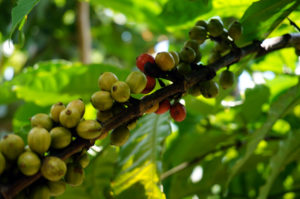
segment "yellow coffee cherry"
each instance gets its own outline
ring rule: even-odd
[[[49,115],[43,113],[39,113],[37,114],[32,117],[31,118],[31,126],[34,127],[42,127],[48,130],[50,130],[52,128],[53,124],[51,119]]]
[[[120,81],[118,81],[114,83],[111,89],[111,96],[118,102],[122,103],[128,101],[128,100],[130,97],[130,88],[126,82]]]
[[[44,128],[39,127],[35,127],[31,129],[27,136],[28,144],[31,150],[38,153],[39,154],[43,154],[48,151],[49,148],[51,143],[51,136],[49,132]]]
[[[98,82],[98,84],[99,88],[105,91],[110,91],[113,84],[118,81],[118,79],[116,75],[114,73],[110,72],[105,72],[99,77]]]
[[[59,102],[53,105],[52,106],[50,112],[50,116],[53,121],[58,122],[59,122],[59,118],[60,112],[64,110],[65,109],[65,105],[61,102]]]
[[[72,139],[72,135],[68,128],[61,127],[56,127],[52,129],[51,129],[50,133],[51,139],[51,147],[55,148],[56,149],[61,149],[66,147],[71,143]]]
[[[82,118],[83,114],[84,116],[85,110],[85,106],[84,102],[80,99],[76,99],[78,100],[74,100],[69,103],[66,108],[71,110],[75,110],[79,112]]]
[[[161,52],[157,54],[155,58],[155,62],[160,69],[164,71],[168,71],[173,69],[175,66],[175,61],[172,55],[168,52]]]
[[[92,95],[91,100],[92,105],[97,109],[101,111],[105,111],[110,109],[113,106],[114,100],[112,97],[110,92],[106,91],[97,91]]]
[[[126,79],[126,82],[130,88],[130,92],[133,93],[137,94],[142,92],[146,86],[147,83],[147,79],[143,72],[137,71],[133,71],[135,72],[131,72]]]
[[[88,139],[94,139],[101,135],[101,133],[102,127],[100,123],[95,120],[82,120],[78,125],[76,129],[77,133],[81,138]]]

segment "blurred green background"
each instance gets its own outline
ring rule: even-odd
[[[287,199],[300,198],[300,152],[299,148],[300,144],[300,86],[298,82],[300,71],[299,60],[292,48],[287,48],[256,59],[254,55],[248,56],[230,68],[236,75],[235,87],[226,91],[221,89],[219,96],[215,99],[195,98],[191,96],[184,97],[188,115],[183,123],[175,123],[170,120],[169,114],[158,116],[153,114],[142,117],[125,146],[118,148],[109,146],[107,139],[98,143],[89,151],[93,161],[87,169],[85,183],[77,188],[68,187],[68,192],[58,198],[133,199],[154,198],[183,199],[258,198],[282,198]],[[17,27],[10,39],[11,29],[19,23],[12,23],[12,10],[17,4],[16,0],[0,0],[0,137],[8,132],[14,132],[25,138],[30,128],[29,117],[40,112],[48,113],[51,105],[59,101],[66,103],[74,99],[81,98],[88,104],[85,118],[95,118],[96,112],[89,103],[90,95],[98,90],[97,83],[98,76],[105,71],[112,71],[123,81],[131,70],[135,70],[135,60],[138,55],[146,52],[154,55],[158,52],[172,50],[180,51],[184,43],[188,38],[188,32],[198,19],[208,20],[213,16],[221,17],[226,28],[234,19],[240,21],[245,31],[238,45],[243,46],[254,41],[298,31],[288,22],[287,17],[300,25],[300,9],[298,0],[161,0],[142,1],[138,0],[91,0],[87,2],[60,0],[29,0],[37,6],[25,6],[29,13],[23,21],[23,27]],[[80,57],[80,37],[78,25],[79,7],[88,3],[89,11],[89,18],[91,41],[90,63],[82,64]],[[201,61],[205,65],[214,45],[210,41],[200,46],[203,57]],[[22,19],[25,15],[17,11],[13,16]],[[183,166],[182,170],[175,172],[171,169],[179,165]]]

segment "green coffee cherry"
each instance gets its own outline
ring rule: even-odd
[[[114,100],[112,97],[110,92],[106,91],[97,91],[92,95],[91,100],[92,105],[97,109],[101,111],[105,111],[110,109],[113,106]]]
[[[99,77],[98,82],[99,88],[105,91],[110,91],[113,84],[118,81],[118,79],[116,75],[114,73],[110,72],[105,72]]]
[[[174,51],[170,51],[170,53],[174,59],[175,63],[175,67],[176,66],[179,64],[180,60],[179,54],[178,53]]]
[[[231,23],[228,29],[228,33],[230,37],[234,40],[238,40],[241,37],[242,33],[242,27],[241,23],[240,23],[236,21],[232,22],[234,23]]]
[[[59,102],[53,105],[52,106],[50,112],[50,116],[53,121],[58,122],[59,122],[59,118],[60,112],[64,110],[65,109],[65,105],[61,102]]]
[[[64,181],[60,180],[61,181],[51,182],[53,181],[48,181],[47,184],[50,192],[50,196],[59,196],[63,194],[65,192],[66,188],[66,183]]]
[[[200,51],[199,50],[199,45],[197,41],[195,40],[189,40],[184,43],[184,47],[190,47],[196,52]]]
[[[87,139],[94,139],[101,135],[101,133],[102,127],[100,123],[99,123],[95,120],[82,120],[78,125],[76,129],[77,134],[82,138]]]
[[[62,127],[56,127],[52,129],[51,129],[50,133],[51,139],[51,147],[55,148],[56,149],[61,149],[66,147],[70,144],[72,139],[72,135],[70,131],[66,128]]]
[[[84,102],[80,99],[76,99],[78,100],[74,100],[69,103],[66,108],[72,110],[78,111],[80,113],[80,117],[82,117],[84,115],[85,111],[85,106]]]
[[[232,86],[234,83],[234,73],[228,70],[224,70],[224,72],[223,70],[220,76],[219,82],[221,86],[223,89],[227,89],[231,87],[232,87]]]
[[[90,158],[88,154],[86,153],[85,153],[80,157],[79,161],[79,165],[80,164],[82,168],[86,168],[89,164],[90,162]]]
[[[51,136],[49,132],[44,128],[39,127],[35,127],[31,129],[27,136],[28,144],[31,150],[38,153],[39,154],[43,154],[48,151],[49,148],[51,143]]]
[[[201,44],[206,40],[207,36],[207,32],[205,28],[201,26],[195,26],[189,31],[189,35],[190,39],[194,40],[198,42],[198,44]]]
[[[112,145],[121,146],[125,144],[129,138],[130,134],[129,129],[125,126],[121,126],[117,128],[112,131],[110,137],[111,143]]]
[[[214,63],[221,58],[221,54],[219,52],[215,51],[213,51],[208,60],[208,64],[210,64]]]
[[[128,124],[127,123],[127,127],[130,131],[131,130],[135,129],[137,124],[137,120],[135,120],[133,121]]]
[[[178,72],[184,75],[186,75],[190,73],[191,71],[191,69],[190,64],[182,62],[177,66],[177,68]]]
[[[111,96],[118,102],[122,103],[128,101],[128,100],[130,97],[130,88],[126,82],[120,81],[118,81],[114,83],[111,89]]]
[[[196,26],[201,26],[205,28],[207,31],[207,25],[206,21],[202,20],[198,20],[195,25]]]
[[[131,72],[126,79],[126,82],[130,88],[130,92],[133,93],[137,94],[142,92],[146,86],[147,83],[147,79],[143,72],[137,71],[133,71],[135,72]]]
[[[6,162],[5,158],[1,152],[0,153],[0,177],[3,172],[5,168]]]
[[[23,139],[19,136],[15,134],[9,134],[5,136],[4,136],[0,142],[0,150],[7,160],[14,160],[24,151],[24,147],[25,145]]]
[[[35,115],[31,118],[31,126],[34,127],[42,127],[48,130],[50,130],[52,128],[53,124],[51,119],[49,115],[43,113],[39,113]]]
[[[76,126],[79,122],[81,119],[81,113],[76,109],[72,109],[66,108],[60,113],[59,120],[62,125],[63,126],[67,128],[72,128]]]
[[[223,25],[222,21],[216,18],[211,18],[213,19],[210,19],[208,24],[207,29],[211,36],[216,37],[220,36],[223,32]]]
[[[200,90],[202,94],[205,98],[213,98],[217,96],[219,91],[219,88],[215,81],[210,80],[210,81],[203,82],[199,84],[200,88]]]
[[[200,88],[198,84],[195,84],[195,85],[191,87],[188,91],[189,94],[196,97],[200,96],[201,94]]]
[[[67,166],[67,172],[65,178],[66,183],[67,183],[73,186],[77,186],[81,185],[84,179],[84,171],[82,167],[78,164],[70,163]]]
[[[50,193],[49,189],[47,185],[39,185],[37,186],[36,186],[31,190],[29,195],[29,199],[50,199]]]
[[[53,156],[49,156],[44,159],[41,169],[41,172],[42,176],[48,180],[53,181],[58,181],[65,176],[67,168],[66,164],[64,161],[57,157]]]
[[[185,47],[181,50],[179,54],[180,56],[180,60],[186,63],[190,63],[194,62],[196,55],[195,51],[190,47],[187,46]]]
[[[37,173],[39,170],[41,166],[41,162],[39,156],[32,152],[23,152],[18,158],[18,167],[21,172],[25,175],[27,176],[31,176]]]

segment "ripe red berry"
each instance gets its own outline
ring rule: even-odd
[[[159,107],[157,111],[154,113],[158,114],[162,114],[166,112],[170,109],[170,103],[168,99],[167,99],[163,100],[163,101],[159,103]]]
[[[156,84],[156,82],[155,78],[148,76],[146,76],[147,80],[147,84],[145,88],[141,93],[146,94],[152,91],[154,88]]]
[[[186,110],[184,106],[185,105],[183,105],[178,102],[174,104],[170,107],[170,114],[173,119],[178,122],[180,122],[184,120],[186,116]]]
[[[136,62],[137,67],[143,72],[144,72],[144,66],[147,62],[154,63],[155,63],[155,61],[153,57],[151,55],[144,53],[137,57]]]

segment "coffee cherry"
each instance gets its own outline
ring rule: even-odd
[[[122,103],[128,101],[128,100],[130,97],[130,88],[126,82],[120,81],[118,81],[114,83],[111,89],[111,96],[118,102]]]
[[[157,111],[159,107],[159,103],[155,103],[157,104],[153,104],[149,109],[144,112],[148,114],[149,114],[153,113]]]
[[[175,66],[175,61],[172,55],[168,52],[161,52],[157,54],[155,58],[155,62],[159,68],[163,71],[167,71],[172,70]]]
[[[127,127],[130,131],[131,130],[135,129],[137,124],[137,120],[135,120],[133,121],[128,124],[127,123]]]
[[[84,171],[82,167],[80,165],[72,163],[69,163],[67,166],[67,172],[65,176],[65,182],[73,186],[77,186],[81,185],[84,179]]]
[[[48,130],[50,130],[52,128],[53,124],[51,119],[49,115],[43,113],[39,113],[37,114],[32,117],[31,118],[31,126],[34,127],[42,127]]]
[[[158,78],[162,76],[163,73],[164,75],[165,71],[161,70],[157,65],[158,64],[154,63],[147,62],[144,67],[144,72],[146,76],[154,77]]]
[[[206,21],[202,20],[198,20],[195,25],[196,26],[201,26],[207,30],[207,25]]]
[[[141,92],[144,94],[146,94],[150,92],[155,88],[156,82],[155,78],[148,76],[146,76],[147,80],[147,83],[145,89]]]
[[[110,109],[113,106],[114,100],[112,97],[110,92],[106,91],[97,91],[91,96],[91,100],[90,100],[93,106],[97,109],[101,111],[105,111]]]
[[[219,52],[220,53],[225,54],[230,51],[231,47],[230,42],[229,40],[223,40],[219,42],[218,42],[215,48],[215,50]]]
[[[198,84],[195,84],[195,85],[191,87],[188,91],[189,94],[196,97],[200,96],[201,94],[200,88]]]
[[[63,126],[67,128],[72,128],[76,126],[79,122],[81,119],[81,114],[78,110],[74,109],[69,109],[67,108],[61,112],[59,118],[59,120],[62,125]]]
[[[131,72],[126,79],[126,82],[130,88],[130,92],[133,93],[137,94],[142,92],[145,88],[147,83],[147,79],[145,75],[142,72],[138,71],[133,71],[135,72]]]
[[[86,153],[85,153],[80,157],[79,161],[79,165],[80,164],[82,168],[86,168],[89,164],[90,162],[90,158],[88,154]]]
[[[65,109],[65,105],[61,102],[59,102],[53,105],[52,106],[50,112],[50,116],[53,121],[58,122],[59,122],[59,118],[60,112],[64,110]]]
[[[200,51],[199,50],[199,45],[197,41],[195,40],[189,40],[184,43],[184,47],[190,47],[196,52]]]
[[[182,62],[177,66],[178,73],[179,72],[181,74],[186,75],[190,73],[191,71],[191,69],[190,64]]]
[[[144,67],[147,62],[154,63],[155,63],[155,62],[154,58],[150,55],[145,53],[137,57],[136,61],[136,65],[143,73],[144,71]]]
[[[170,114],[173,119],[178,122],[179,122],[183,121],[186,117],[186,111],[185,107],[181,103],[177,102],[171,106],[170,109]]]
[[[25,145],[23,139],[19,136],[15,134],[9,134],[5,136],[4,136],[0,142],[0,150],[5,157],[6,158],[9,160],[14,160],[24,151],[24,147]]]
[[[66,188],[66,183],[64,181],[60,180],[61,181],[51,182],[53,181],[48,181],[47,184],[50,192],[50,196],[59,196],[63,194],[65,192]]]
[[[220,36],[223,32],[223,25],[222,21],[216,18],[213,18],[209,20],[208,24],[207,29],[211,36],[216,37]]]
[[[195,40],[199,43],[197,44],[201,44],[206,40],[207,36],[207,32],[205,28],[201,26],[195,26],[189,31],[189,35],[190,39]]]
[[[31,150],[38,153],[39,154],[43,154],[48,151],[49,148],[51,143],[51,137],[49,132],[44,128],[38,127],[33,127],[28,134],[27,141],[28,139],[28,144]]]
[[[50,133],[51,139],[51,147],[55,148],[56,149],[61,149],[66,147],[71,143],[72,139],[72,135],[70,131],[66,128],[62,127],[56,127],[52,129],[51,129]]]
[[[196,54],[194,50],[190,47],[187,46],[185,47],[181,50],[179,54],[180,56],[180,60],[186,63],[190,63],[194,62],[195,58],[196,58]]]
[[[111,145],[121,146],[124,145],[129,138],[130,134],[129,129],[125,126],[121,126],[119,127],[118,127],[112,131],[110,137]]]
[[[107,110],[109,111],[98,111],[97,114],[97,119],[98,121],[103,123],[112,118],[113,116],[113,114],[111,110]]]
[[[74,100],[69,103],[66,108],[71,110],[75,110],[74,109],[80,113],[81,117],[84,115],[85,111],[85,105],[83,101],[81,100],[83,99],[76,99],[78,100]]]
[[[53,156],[49,156],[44,159],[41,169],[41,172],[42,176],[48,180],[53,181],[59,181],[66,173],[67,167],[64,161],[57,157]]]
[[[31,152],[23,152],[18,158],[18,167],[21,172],[25,175],[27,176],[31,176],[35,174],[39,171],[41,164],[41,162],[39,158],[35,153]]]
[[[228,29],[228,33],[230,37],[234,40],[238,40],[242,34],[242,27],[241,23],[240,23],[236,21],[232,22],[234,23],[231,23]]]
[[[50,199],[50,193],[49,189],[47,185],[38,185],[36,186],[31,190],[29,195],[29,199]]]
[[[224,70],[224,72],[223,70],[220,76],[219,82],[221,86],[223,89],[227,89],[231,87],[232,87],[232,86],[234,83],[234,73],[228,70]]]
[[[162,114],[168,111],[169,110],[171,105],[170,106],[170,101],[167,99],[164,100],[159,103],[159,107],[155,113],[158,114]]]
[[[6,162],[5,158],[1,152],[0,153],[0,177],[5,168]]]
[[[113,84],[118,81],[118,79],[116,75],[114,73],[110,72],[105,72],[101,75],[100,76],[98,80],[98,84],[99,88],[105,91],[110,91]]]
[[[76,129],[77,134],[82,138],[87,139],[94,139],[101,135],[101,133],[102,127],[100,123],[99,123],[95,120],[82,120],[78,125]]]
[[[214,63],[220,59],[221,58],[221,54],[219,52],[215,51],[213,51],[208,60],[208,64],[210,64]]]
[[[174,59],[175,63],[175,67],[176,66],[179,64],[180,60],[179,54],[177,52],[173,51],[170,52],[170,53]]]
[[[219,88],[215,81],[210,80],[212,81],[209,81],[203,82],[199,84],[200,86],[200,90],[202,94],[205,98],[213,98],[217,96],[219,91]]]

